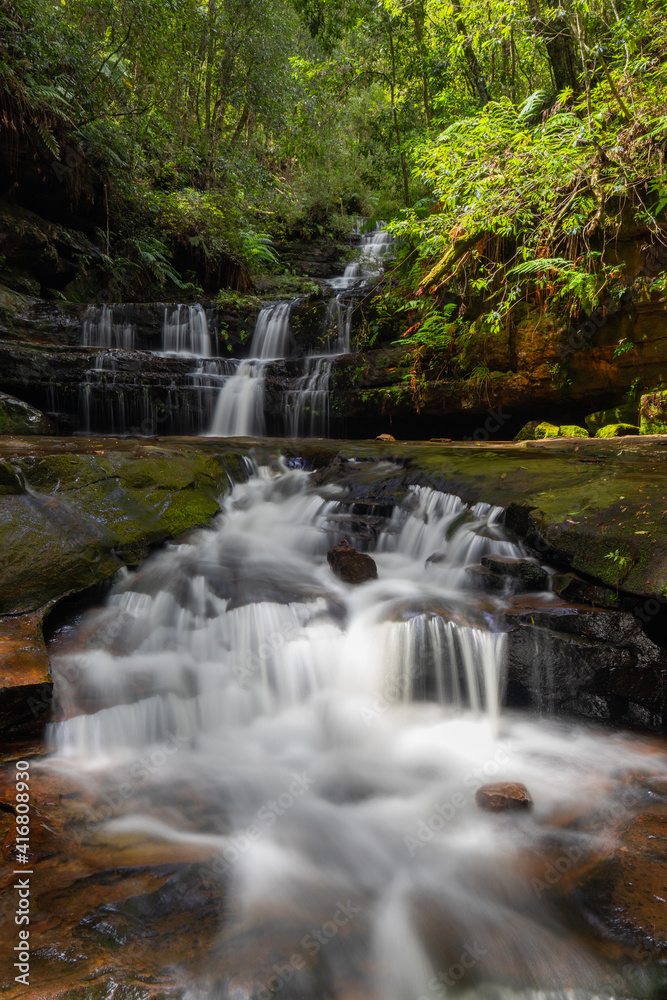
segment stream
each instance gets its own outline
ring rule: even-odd
[[[60,718],[49,727],[50,756],[41,766],[43,776],[88,803],[69,810],[68,828],[94,859],[105,852],[111,868],[163,864],[162,887],[106,903],[95,888],[77,934],[84,955],[104,944],[96,978],[111,964],[114,982],[138,982],[131,997],[160,995],[195,1000],[267,1000],[271,998],[430,1000],[455,992],[474,998],[650,996],[651,983],[638,960],[627,961],[583,920],[588,904],[567,882],[618,848],[619,825],[646,806],[667,778],[667,756],[641,737],[505,709],[505,617],[513,598],[476,589],[465,569],[485,556],[526,557],[524,549],[504,528],[502,510],[417,485],[398,490],[394,464],[352,462],[336,482],[304,470],[297,461],[259,465],[247,458],[247,481],[235,484],[214,524],[155,554],[136,571],[123,571],[104,604],[58,634],[50,647]],[[342,582],[327,565],[327,551],[345,537],[376,560],[378,577],[356,586]],[[488,782],[521,782],[530,792],[533,808],[497,813],[480,810],[475,793]],[[556,597],[547,590],[531,598],[547,607]],[[627,797],[633,774],[644,777]]]

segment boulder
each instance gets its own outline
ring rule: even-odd
[[[534,440],[536,435],[536,429],[541,425],[541,421],[533,420],[525,424],[515,437],[514,441],[518,442],[526,440]]]
[[[41,411],[14,397],[0,392],[0,434],[13,435],[55,435],[55,427],[51,420]]]
[[[559,427],[558,432],[558,436],[563,437],[577,437],[588,438],[589,434],[586,429],[576,425],[564,425]]]
[[[560,430],[558,426],[545,421],[536,426],[535,431],[534,438],[538,440],[547,438],[558,437]]]
[[[367,554],[359,552],[344,538],[340,543],[327,552],[327,559],[335,575],[345,582],[357,585],[377,578],[377,569],[375,561]]]
[[[377,435],[376,440],[387,443],[391,443],[397,441],[392,435],[385,433]]]
[[[614,722],[659,731],[667,714],[667,701],[664,694],[667,683],[667,653],[654,644],[630,612],[552,603],[550,608],[529,606],[525,604],[506,616],[506,624],[510,630],[507,636],[507,656],[508,704],[530,706],[538,711]]]
[[[0,639],[0,732],[5,736],[14,729],[39,726],[41,718],[51,706],[52,683],[48,656],[42,631],[42,624],[49,605],[32,614],[13,616],[2,619]]]
[[[625,403],[614,408],[596,412],[588,415],[583,419],[590,433],[596,436],[599,429],[607,425],[612,424],[626,423],[634,426],[638,420],[638,403]]]
[[[596,438],[605,438],[627,436],[640,434],[640,429],[638,426],[625,423],[617,423],[615,424],[608,424],[598,429],[595,435]]]
[[[644,435],[651,434],[667,434],[667,390],[655,391],[641,396],[639,411],[640,425],[640,433]]]
[[[532,807],[533,801],[527,789],[522,783],[514,782],[498,782],[487,784],[478,789],[475,796],[477,807],[493,812],[513,810],[527,810]]]
[[[512,578],[520,587],[520,589],[528,591],[542,591],[548,589],[549,574],[540,564],[532,560],[517,558],[509,556],[482,556],[481,565],[495,574],[499,574],[503,576]]]

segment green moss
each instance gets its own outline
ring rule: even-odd
[[[19,457],[13,463],[23,474],[34,493],[23,494],[13,470],[6,461],[0,464],[0,545],[4,554],[0,572],[0,613],[30,610],[64,594],[78,592],[113,575],[123,564],[138,564],[155,544],[209,522],[219,509],[218,497],[229,490],[231,481],[246,478],[240,454],[230,450],[221,455],[193,448],[158,449],[153,445],[134,446],[132,452],[118,450],[117,441],[108,447],[100,441],[101,448],[92,447],[94,453],[46,454],[35,448],[35,454]]]
[[[0,393],[0,435],[49,435],[55,432],[54,426],[49,418],[40,411],[22,401],[4,393]]]
[[[541,422],[535,429],[535,439],[538,440],[546,438],[557,437],[559,436],[559,427],[547,422]]]
[[[577,437],[588,438],[589,434],[587,430],[576,425],[564,425],[559,427],[558,431],[558,435],[562,437]]]
[[[638,426],[624,423],[617,423],[615,424],[609,424],[598,429],[595,435],[596,438],[605,438],[626,436],[639,434],[640,430]]]
[[[639,408],[640,418],[640,433],[644,435],[652,434],[667,434],[667,391],[662,390],[642,395]]]
[[[590,414],[585,417],[585,422],[591,434],[595,435],[598,430],[607,425],[614,424],[626,424],[635,425],[638,420],[638,403],[625,403],[614,408]]]
[[[513,440],[517,442],[528,440],[534,440],[536,428],[540,425],[540,421],[534,420],[528,422],[518,433]]]

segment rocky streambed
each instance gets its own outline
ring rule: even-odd
[[[155,570],[146,557],[184,535],[197,544],[198,529],[213,521],[235,485],[248,481],[254,468],[308,470],[321,495],[336,498],[326,516],[331,529],[361,551],[377,551],[430,490],[456,497],[445,541],[457,539],[469,523],[479,539],[497,537],[493,509],[478,521],[487,504],[501,506],[511,554],[482,555],[464,567],[467,602],[442,603],[408,592],[390,605],[396,628],[417,619],[459,626],[471,634],[492,616],[505,642],[504,701],[512,710],[495,747],[521,742],[526,710],[542,715],[556,745],[567,740],[572,718],[589,722],[600,754],[618,763],[604,773],[592,766],[586,730],[572,729],[572,760],[562,765],[579,792],[573,799],[544,797],[533,765],[536,818],[506,822],[538,824],[529,849],[511,862],[512,889],[525,884],[524,912],[545,908],[604,969],[613,994],[657,997],[664,988],[667,935],[663,898],[667,793],[662,764],[665,728],[667,533],[665,529],[667,439],[559,440],[498,445],[256,440],[3,438],[0,443],[1,607],[1,715],[6,752],[0,767],[0,801],[3,830],[2,918],[8,929],[13,922],[13,870],[16,866],[14,762],[28,757],[35,771],[30,862],[33,880],[33,982],[43,997],[183,997],[185,981],[201,980],[202,969],[220,997],[259,996],[291,960],[294,925],[274,906],[245,924],[236,890],[210,869],[216,852],[207,832],[219,827],[214,803],[200,784],[158,779],[175,748],[166,737],[152,747],[138,772],[86,779],[66,768],[41,770],[43,724],[63,711],[63,689],[53,707],[51,661],[95,643],[99,631],[118,657],[132,638],[110,620],[81,617],[125,567],[146,566],[146,588]],[[333,949],[304,960],[316,994],[367,995],[368,912],[355,895]],[[220,565],[213,559],[200,570],[210,592],[227,600],[242,580],[246,601],[323,601],[332,620],[346,616],[334,583],[313,589],[291,576],[288,595],[273,593],[271,577],[236,559]],[[435,968],[450,968],[460,957],[455,945],[462,928],[433,901],[426,908],[421,935]],[[139,815],[145,808],[163,823],[176,811],[186,816],[196,839],[164,840],[136,829],[108,829],[107,820]],[[518,961],[493,947],[483,972],[510,985]],[[434,681],[428,674],[428,667],[409,676],[412,698],[429,701]],[[317,929],[327,924],[329,904],[314,900],[306,919]],[[5,934],[0,958],[10,984],[13,941]],[[187,608],[183,579],[174,573],[166,589]],[[563,952],[568,987],[581,986],[570,960]],[[429,565],[450,557],[436,550],[428,553]],[[411,836],[430,837],[422,822]],[[474,798],[454,810],[475,810]],[[333,970],[341,963],[348,969],[342,979]],[[288,978],[278,987],[291,997]],[[386,571],[380,557],[377,586]],[[16,984],[5,995],[23,996]],[[540,981],[539,961],[530,975]]]

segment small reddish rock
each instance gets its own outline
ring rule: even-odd
[[[475,796],[476,803],[480,808],[494,812],[517,809],[530,809],[533,804],[531,796],[523,784],[511,782],[499,782],[487,784],[478,789]]]
[[[332,570],[343,581],[352,584],[360,584],[377,577],[377,569],[375,561],[367,554],[358,552],[345,538],[327,553],[327,559]]]

